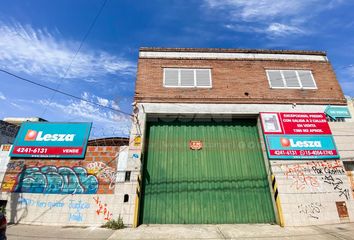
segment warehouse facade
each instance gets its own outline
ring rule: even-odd
[[[131,134],[128,167],[134,177],[137,188],[135,199],[134,221],[132,225],[173,223],[180,224],[260,223],[276,223],[287,226],[333,223],[352,220],[354,212],[353,199],[348,177],[329,128],[326,133],[315,125],[328,126],[324,112],[329,106],[346,107],[346,101],[332,68],[324,52],[221,49],[140,48],[135,97],[135,120]],[[306,124],[316,135],[297,136],[295,131],[290,135],[266,135],[265,122],[261,122],[261,114],[271,113],[285,121],[306,121],[302,118],[308,118],[316,124]],[[300,152],[309,156],[273,156],[270,138],[285,140],[290,144],[281,146],[285,148],[298,138],[296,151],[275,152],[279,155]],[[299,151],[310,142],[315,147],[321,147],[320,151]],[[329,140],[331,150],[326,150],[325,146]],[[341,123],[352,120],[341,118]]]

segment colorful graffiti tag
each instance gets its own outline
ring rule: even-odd
[[[109,184],[109,188],[112,189],[114,188],[115,184],[116,177],[116,173],[113,168],[102,162],[92,162],[87,165],[88,172],[95,175],[100,179],[105,182]]]
[[[14,192],[38,193],[59,194],[93,194],[97,192],[98,188],[98,181],[95,175],[88,175],[86,169],[82,167],[73,167],[72,169],[68,167],[45,166],[40,168],[36,167],[31,167],[23,170],[18,176],[18,180],[15,186]]]
[[[8,165],[1,188],[5,192],[37,193],[48,194],[113,194],[114,192],[116,178],[117,158],[119,147],[89,147],[84,160],[75,160],[67,159],[63,160],[51,159],[11,159]]]

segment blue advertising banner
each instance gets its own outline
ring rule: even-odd
[[[266,142],[268,155],[269,159],[338,159],[339,157],[332,135],[285,135],[281,134],[279,135],[265,135]]]
[[[14,143],[12,151],[10,154],[11,157],[24,157],[29,158],[33,157],[44,158],[83,158],[85,155],[87,143],[91,129],[92,123],[63,123],[41,122],[26,122],[22,124]]]

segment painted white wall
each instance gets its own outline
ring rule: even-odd
[[[329,124],[333,135],[335,140],[336,145],[339,152],[340,157],[344,160],[350,160],[354,161],[354,122],[330,122]]]
[[[338,160],[322,161],[317,160],[311,161],[298,161],[284,160],[282,161],[271,161],[271,165],[272,171],[275,176],[278,185],[279,197],[281,204],[284,218],[285,226],[300,226],[326,224],[339,223],[341,222],[337,211],[336,202],[344,201],[348,207],[349,217],[346,221],[353,221],[354,217],[354,203],[347,175],[344,169],[342,161]]]
[[[308,55],[286,54],[275,54],[253,53],[238,53],[202,52],[172,52],[142,51],[138,53],[140,58],[167,58],[190,59],[238,59],[257,60],[261,59],[266,60],[288,60],[311,61],[324,61],[322,62],[328,61],[326,56],[314,55]]]
[[[259,112],[323,112],[328,105],[304,105],[282,104],[194,104],[188,103],[184,104],[178,103],[139,103],[138,105],[141,113],[145,113],[174,114],[178,113],[181,114],[225,114],[259,114]]]

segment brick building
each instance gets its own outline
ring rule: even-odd
[[[132,128],[127,169],[132,172],[132,181],[137,187],[134,210],[128,214],[135,216],[132,225],[162,223],[190,224],[195,223],[276,223],[287,226],[322,224],[353,221],[354,208],[349,177],[340,157],[345,149],[340,146],[336,149],[332,134],[336,136],[336,125],[353,121],[349,119],[341,119],[331,123],[332,133],[323,114],[328,106],[345,107],[347,103],[332,67],[325,52],[311,51],[293,51],[226,49],[150,48],[140,48],[135,95],[135,123]],[[311,118],[315,124],[307,124],[310,130],[302,130],[304,135],[285,135],[275,134],[266,135],[266,127],[273,119],[260,120],[261,113],[271,113],[277,117],[304,118]],[[269,139],[274,138],[283,141],[285,137],[300,139],[293,151],[285,150],[293,140],[280,144],[285,149],[275,154],[302,154],[298,156],[273,156]],[[318,147],[320,151],[300,150],[309,144]],[[306,135],[306,131],[316,131],[324,135]],[[317,123],[328,128],[327,133],[322,129],[316,129]],[[323,145],[332,144],[332,150],[327,151]],[[354,157],[354,150],[349,150],[346,154]],[[291,126],[287,131],[295,131]],[[321,139],[327,139],[325,144]]]

